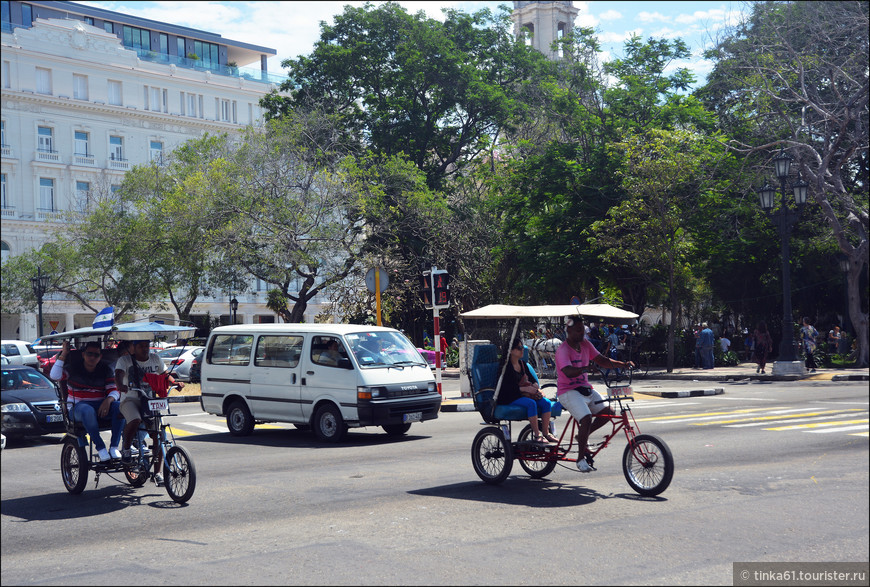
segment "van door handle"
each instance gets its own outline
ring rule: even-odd
[[[296,373],[293,373],[292,376],[292,384],[296,384],[297,377]]]
[[[307,371],[307,373],[306,371],[307,375],[312,375],[315,373],[312,371]]]

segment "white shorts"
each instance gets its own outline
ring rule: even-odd
[[[589,395],[585,396],[576,390],[570,390],[557,396],[556,398],[569,413],[578,421],[587,416],[597,414],[606,408],[606,403],[596,403],[603,399],[601,395],[593,389],[590,389]]]

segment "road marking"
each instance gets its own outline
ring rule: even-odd
[[[840,432],[856,430],[865,430],[870,429],[870,424],[863,424],[865,425],[849,426],[845,427],[828,429],[816,430],[812,430],[806,431],[812,433],[819,433]]]
[[[859,433],[850,434],[848,435],[855,436],[866,437],[870,437],[870,432],[863,432]]]
[[[718,397],[717,399],[723,400],[736,401],[744,402],[745,401],[758,401],[769,402],[778,401],[777,399],[769,398],[756,398],[734,397]]]
[[[185,437],[197,434],[196,433],[180,429],[171,426],[168,428],[173,436],[181,437]]]
[[[772,430],[776,431],[789,430],[816,428],[847,425],[854,424],[861,424],[870,422],[868,419],[861,419],[857,420],[847,420],[836,422],[822,422],[818,423],[794,425],[770,428],[765,428],[765,430]]]
[[[763,426],[771,424],[784,423],[792,423],[810,421],[825,420],[840,417],[839,413],[836,414],[805,418],[799,418],[803,414],[798,414],[786,417],[794,417],[799,419],[791,420],[781,419],[773,421],[767,421],[738,424],[730,424],[723,427],[736,428],[758,426]]]
[[[691,405],[695,405],[701,402],[679,402],[675,403],[667,402],[654,402],[650,401],[637,405],[646,408],[671,407]]]
[[[780,420],[792,417],[803,417],[818,416],[824,414],[835,414],[840,415],[844,412],[853,411],[863,411],[859,409],[849,409],[847,410],[831,410],[812,412],[807,412],[789,415],[782,415],[790,411],[801,411],[799,410],[782,410],[769,413],[780,415],[770,415],[747,418],[741,418],[729,420],[717,420],[705,422],[692,422],[693,425],[703,426],[704,425],[731,424],[738,422]]]
[[[665,416],[642,418],[638,418],[637,421],[664,421],[668,422],[673,421],[685,421],[691,419],[695,419],[708,416],[712,417],[735,414],[769,413],[767,412],[757,412],[758,408],[731,411],[711,412],[696,414],[691,414],[676,416]],[[783,407],[777,407],[771,409],[786,409]]]
[[[191,426],[217,432],[227,432],[228,430],[225,425],[219,425],[197,422],[184,422],[183,424],[187,426]]]

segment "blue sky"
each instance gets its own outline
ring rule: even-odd
[[[342,12],[345,5],[361,6],[365,2],[331,1],[160,1],[148,2],[119,0],[115,1],[84,1],[80,3],[214,32],[230,39],[277,49],[277,56],[268,61],[269,70],[276,73],[283,72],[279,64],[283,59],[309,53],[319,36],[319,21],[332,22],[334,15]],[[695,72],[698,83],[702,83],[711,66],[700,57],[703,49],[711,44],[720,29],[734,23],[745,6],[741,1],[713,1],[575,1],[573,5],[580,10],[576,25],[594,27],[605,54],[601,57],[605,60],[621,55],[623,42],[634,32],[645,38],[683,38],[693,53],[693,58],[677,65],[688,67]],[[501,3],[513,6],[511,2],[401,1],[402,5],[412,14],[422,10],[432,18],[442,18],[441,9],[448,6],[468,13],[487,6],[495,11]]]

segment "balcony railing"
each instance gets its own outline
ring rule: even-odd
[[[11,146],[7,145],[3,145],[1,146],[0,147],[0,156],[4,157],[5,158],[13,158],[13,152]]]
[[[215,75],[245,79],[257,82],[279,85],[288,79],[287,75],[265,72],[259,69],[246,67],[233,67],[225,65],[215,64],[206,65],[202,60],[193,59],[160,53],[144,49],[125,47],[126,49],[135,51],[141,60],[169,65],[173,64],[179,67],[200,71],[209,71]]]
[[[46,209],[38,208],[37,211],[37,220],[46,221],[59,222],[64,220],[64,212],[59,210],[51,209]]]
[[[2,218],[16,218],[15,208],[11,206],[4,206],[0,210],[0,215],[2,215]]]
[[[81,166],[95,166],[95,157],[92,155],[74,154],[73,159],[73,164]]]
[[[38,149],[36,152],[35,160],[39,161],[59,163],[61,158],[59,152],[55,151],[42,150]]]
[[[107,167],[110,169],[122,171],[128,171],[131,167],[129,161],[125,159],[109,158]]]

